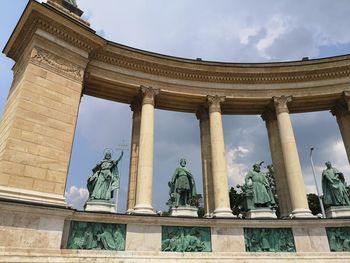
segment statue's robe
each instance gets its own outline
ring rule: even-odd
[[[119,177],[118,172],[117,161],[103,159],[105,160],[102,161],[93,168],[93,173],[88,179],[87,187],[89,191],[91,199],[104,200],[110,200],[113,196],[113,191],[119,188]]]
[[[339,171],[335,168],[331,168],[329,169],[323,170],[322,175],[322,185],[324,201],[325,205],[338,206],[346,206],[350,205],[350,202],[349,195],[345,186],[343,182],[340,180],[339,175]]]
[[[253,200],[254,204],[258,204],[263,205],[270,203],[268,204],[274,205],[275,201],[272,193],[270,189],[269,188],[269,184],[265,175],[261,172],[257,172],[253,170],[254,171],[249,171],[246,177],[246,184],[249,179],[251,179],[253,188]]]

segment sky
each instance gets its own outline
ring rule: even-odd
[[[350,1],[346,0],[329,1],[321,0],[307,0],[301,1],[285,0],[247,1],[225,0],[216,1],[204,0],[179,0],[175,1],[153,0],[122,1],[118,0],[77,0],[78,7],[85,12],[83,18],[89,21],[93,29],[102,37],[121,44],[145,50],[173,56],[214,61],[237,62],[266,62],[300,60],[304,57],[317,58],[346,54],[350,54],[350,32],[347,28],[350,24]],[[95,164],[102,159],[105,148],[113,148],[113,158],[118,158],[121,148],[125,148],[125,154],[120,164],[121,178],[121,185],[118,196],[118,213],[125,213],[129,165],[129,149],[124,144],[130,145],[132,115],[128,105],[94,98],[84,95],[81,102],[68,177],[66,192],[67,202],[76,208],[81,209],[88,195],[86,188],[86,180]],[[155,110],[155,135],[153,193],[153,206],[155,210],[167,210],[165,203],[168,199],[168,183],[181,158],[186,158],[188,167],[195,176],[198,192],[202,193],[201,162],[199,124],[194,114]],[[336,120],[329,112],[291,114],[305,185],[307,192],[315,192],[315,185],[310,164],[310,145],[316,147],[313,156],[317,179],[319,185],[325,161],[329,160],[345,174],[345,178],[350,182],[350,168]],[[229,182],[229,186],[235,186],[242,183],[247,172],[256,161],[264,160],[266,165],[271,163],[271,159],[266,128],[260,116],[223,115],[223,123]],[[27,0],[3,0],[0,12],[0,47],[4,47],[26,4]],[[14,62],[0,54],[0,108],[2,113],[12,79],[12,68]]]

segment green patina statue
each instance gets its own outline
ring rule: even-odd
[[[346,188],[346,184],[345,182],[344,175],[335,168],[334,168],[329,160],[325,164],[327,169],[323,170],[322,175],[322,185],[324,201],[325,205],[332,206],[350,206],[350,201],[349,194]]]
[[[196,191],[195,182],[193,176],[190,171],[186,167],[186,160],[181,158],[180,163],[180,167],[177,167],[171,180],[168,184],[170,188],[169,194],[171,199],[167,202],[171,207],[188,206],[195,206],[195,199],[197,195]]]
[[[63,0],[66,2],[74,6],[74,7],[78,7],[77,6],[76,0]]]
[[[173,252],[211,252],[211,243],[210,228],[198,227],[184,227],[162,226],[162,251]]]
[[[125,225],[110,224],[100,223],[84,222],[72,221],[71,226],[67,247],[71,249],[92,249],[115,250],[125,250],[125,237],[126,229]]]
[[[107,151],[104,159],[97,164],[92,170],[92,175],[88,176],[87,186],[89,193],[89,200],[111,200],[113,197],[113,191],[119,188],[118,162],[122,159],[123,155],[123,151],[120,156],[117,160],[111,160],[112,154],[110,151]]]
[[[242,187],[245,196],[246,202],[246,209],[249,210],[254,209],[260,207],[268,207],[270,208],[276,206],[274,196],[272,192],[271,187],[265,173],[262,172],[260,168],[263,162],[253,164],[253,170],[248,172],[245,178],[245,183]]]
[[[326,228],[326,231],[331,252],[340,252],[345,251],[350,252],[350,228],[348,227],[337,227],[333,228]]]
[[[291,229],[283,228],[275,228],[277,229],[271,228],[245,228],[244,231],[245,243],[246,251],[249,252],[296,252],[295,247],[293,235]]]

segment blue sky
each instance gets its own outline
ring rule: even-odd
[[[317,0],[309,0],[296,2],[291,0],[272,1],[235,1],[223,0],[218,3],[209,0],[175,1],[147,0],[124,1],[108,0],[101,1],[91,0],[77,0],[79,7],[85,12],[84,17],[100,35],[115,42],[146,50],[171,55],[190,58],[200,57],[205,60],[241,62],[261,62],[299,60],[303,57],[315,58],[340,55],[350,53],[350,32],[347,27],[350,23],[350,2],[346,0],[331,1]],[[119,154],[118,145],[130,142],[131,124],[131,111],[127,105],[84,96],[81,105],[66,191],[70,201],[77,207],[81,207],[86,197],[85,183],[91,169],[102,157],[104,148],[108,147],[115,149],[115,159]],[[171,112],[156,110],[155,135],[155,147],[153,203],[156,210],[164,209],[168,196],[167,184],[180,158],[184,157],[188,159],[188,167],[195,175],[198,191],[202,192],[199,129],[198,122],[194,114]],[[350,181],[350,169],[335,118],[328,111],[315,113],[293,114],[292,121],[295,134],[307,191],[315,191],[308,157],[310,144],[315,146],[314,161],[319,176],[327,159],[346,174],[346,178]],[[266,163],[271,163],[267,134],[264,123],[259,116],[223,116],[229,178],[229,183],[233,186],[242,182],[245,174],[255,161],[264,159]],[[4,0],[0,13],[0,44],[3,48],[26,4],[27,0]],[[0,58],[0,109],[3,109],[12,79],[12,70],[13,62],[2,54]],[[129,159],[127,150],[121,166],[121,187],[119,195],[118,212],[125,212]]]

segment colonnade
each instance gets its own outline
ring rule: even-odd
[[[279,199],[280,212],[282,217],[292,217],[299,218],[312,217],[308,204],[300,162],[289,112],[288,103],[292,101],[292,96],[272,97],[271,102],[261,116],[265,122],[268,134],[272,160],[275,172],[277,192]],[[221,105],[225,101],[225,97],[208,95],[205,104],[200,105],[196,113],[200,129],[202,166],[204,208],[206,217],[234,217],[230,208],[228,178],[225,151],[221,109]],[[127,206],[127,212],[134,214],[154,214],[152,202],[153,157],[154,131],[154,111],[156,99],[159,91],[150,87],[141,87],[140,96],[136,98],[131,105],[133,113],[133,119],[128,197]],[[331,113],[336,116],[348,156],[350,152],[350,130],[349,95],[344,93],[342,102],[332,109]]]

